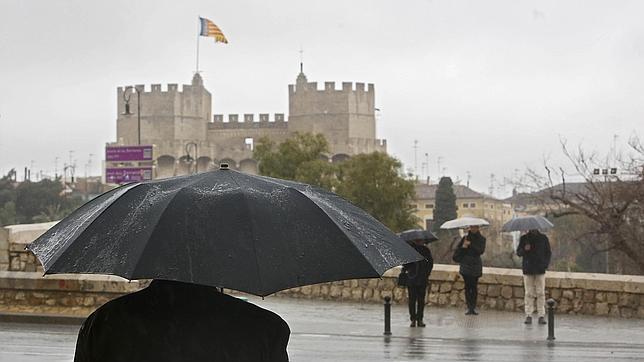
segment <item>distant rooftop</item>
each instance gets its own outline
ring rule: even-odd
[[[454,184],[453,187],[454,192],[457,199],[466,198],[481,198],[492,199],[496,200],[496,198],[492,196],[478,192],[466,186],[458,184]],[[425,200],[428,199],[435,199],[436,190],[439,185],[435,184],[417,183],[415,186],[416,198]]]

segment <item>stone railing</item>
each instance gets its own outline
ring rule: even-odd
[[[148,281],[136,281],[130,282],[120,277],[96,275],[55,275],[43,277],[41,272],[18,272],[0,271],[0,312],[14,312],[48,314],[57,314],[86,316],[100,306],[110,300],[119,296],[139,290],[147,285]]]
[[[26,246],[41,235],[52,226],[58,222],[46,222],[48,223],[30,224],[23,224],[0,227],[0,271],[20,271],[33,272],[38,271],[42,272],[42,267],[33,254],[25,249]]]
[[[558,303],[557,312],[573,314],[604,315],[629,318],[633,317],[644,318],[644,276],[631,276],[603,274],[548,272],[546,282],[546,296],[554,298]],[[391,296],[394,303],[407,303],[407,294],[405,288],[398,287],[396,283],[400,268],[389,270],[381,279],[352,280],[320,284],[290,289],[279,293],[290,297],[353,301],[358,302],[381,302],[385,296]],[[481,308],[511,311],[523,311],[524,305],[523,273],[518,269],[484,268],[483,276],[479,281],[479,294],[478,303]],[[435,265],[430,278],[430,285],[426,298],[429,305],[442,306],[465,307],[464,284],[456,265]]]
[[[51,275],[43,278],[41,273],[0,271],[0,311],[86,315],[110,299],[138,290],[148,284],[144,281],[130,282],[118,277],[85,275]],[[548,272],[546,282],[546,294],[558,301],[557,312],[573,314],[600,315],[629,318],[644,318],[644,276],[628,276],[597,274]],[[406,290],[395,285],[400,268],[389,270],[381,279],[351,280],[319,284],[290,289],[276,294],[289,297],[344,301],[382,303],[384,296],[391,296],[395,303],[406,303]],[[479,282],[479,304],[482,309],[492,309],[518,312],[523,309],[524,301],[523,278],[519,269],[484,268],[484,275]],[[458,273],[458,267],[451,265],[435,265],[426,299],[430,305],[441,306],[464,307],[464,284]]]

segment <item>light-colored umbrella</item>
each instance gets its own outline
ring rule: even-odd
[[[535,230],[547,231],[555,226],[552,223],[544,217],[537,215],[529,215],[531,216],[516,217],[512,219],[503,225],[502,230],[504,232]]]
[[[440,229],[457,229],[466,228],[470,226],[485,226],[489,225],[489,222],[481,218],[469,217],[462,217],[460,218],[454,219],[446,222],[441,225]]]

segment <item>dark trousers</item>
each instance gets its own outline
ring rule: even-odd
[[[478,281],[479,277],[463,276],[465,287],[465,296],[468,309],[475,309],[477,304],[478,288]]]
[[[427,285],[423,285],[417,286],[412,285],[407,287],[408,293],[408,302],[410,318],[411,321],[422,321],[425,303],[425,297]]]

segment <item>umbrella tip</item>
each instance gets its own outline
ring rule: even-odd
[[[219,169],[222,170],[229,170],[229,164],[227,163],[221,163]]]

